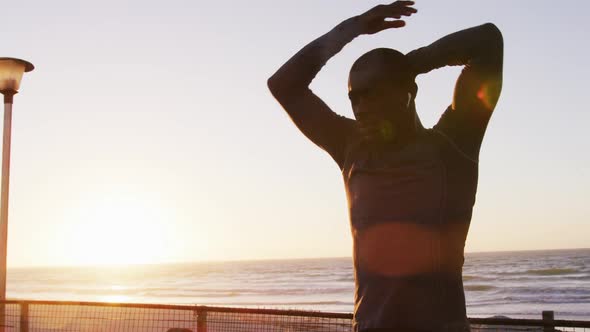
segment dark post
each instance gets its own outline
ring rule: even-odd
[[[24,302],[20,303],[20,332],[29,332],[29,304]]]
[[[555,326],[553,325],[554,317],[554,311],[542,311],[542,318],[544,323],[544,332],[554,332],[555,330]]]
[[[2,152],[1,188],[0,209],[0,307],[0,331],[5,332],[5,315],[6,285],[7,237],[9,177],[10,159],[11,132],[12,112],[13,96],[17,93],[23,73],[32,71],[35,67],[30,63],[21,59],[0,57],[1,74],[0,93],[4,95],[4,124]]]
[[[9,187],[10,154],[11,142],[12,105],[13,101],[13,97],[16,92],[12,91],[0,91],[4,96],[4,121],[3,136],[1,181],[0,214],[0,301],[6,300],[7,250],[8,195]],[[6,323],[5,310],[5,303],[0,304],[0,331],[4,332]]]
[[[197,312],[197,332],[207,332],[207,312],[204,310],[202,309]]]

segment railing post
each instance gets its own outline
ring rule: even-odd
[[[550,323],[544,325],[544,332],[554,332],[555,330],[555,326],[553,325],[554,317],[554,311],[542,311],[542,318],[544,323]]]
[[[197,332],[207,332],[207,312],[204,310],[202,309],[197,311]]]
[[[20,306],[20,332],[29,332],[29,304],[21,301]]]
[[[2,301],[0,304],[0,332],[4,332],[5,330],[5,308],[6,310],[5,306],[4,299],[1,299],[0,301]]]

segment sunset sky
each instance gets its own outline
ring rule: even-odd
[[[4,1],[2,5],[0,57],[19,57],[33,62],[37,69],[25,76],[14,105],[8,255],[9,266],[154,263],[187,261],[350,256],[352,246],[343,183],[336,163],[300,133],[267,90],[266,79],[296,51],[343,20],[363,12],[380,1],[276,1],[102,0]],[[311,86],[339,114],[353,117],[346,93],[348,71],[355,58],[375,47],[390,47],[405,52],[427,44],[450,32],[493,21],[503,32],[505,44],[504,89],[481,148],[479,189],[466,251],[522,250],[590,247],[590,182],[588,82],[590,75],[588,38],[590,2],[513,1],[421,0],[414,5],[420,12],[407,20],[407,27],[358,38],[329,62]],[[432,126],[449,103],[460,67],[452,67],[418,77],[417,109],[425,126]]]

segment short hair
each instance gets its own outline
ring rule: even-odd
[[[350,72],[377,65],[384,66],[385,74],[389,76],[394,84],[404,86],[411,86],[415,81],[416,76],[408,59],[404,54],[396,50],[388,48],[376,48],[364,54],[355,61],[352,66]]]

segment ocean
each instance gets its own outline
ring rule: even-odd
[[[264,308],[297,309],[336,312],[352,312],[354,284],[351,258],[310,259],[191,263],[155,265],[106,267],[14,268],[8,270],[7,283],[7,299],[128,302],[137,303],[191,304]],[[531,251],[482,253],[467,253],[463,272],[468,316],[475,317],[507,316],[513,318],[531,318],[540,319],[542,310],[554,310],[556,319],[590,320],[590,249]]]

